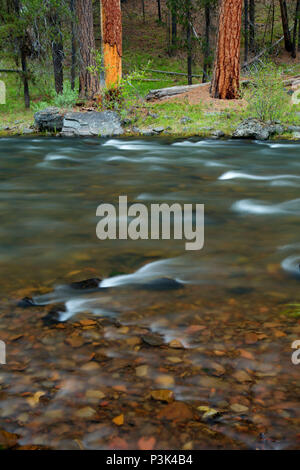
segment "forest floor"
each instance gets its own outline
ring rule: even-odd
[[[172,98],[149,102],[144,100],[150,90],[187,84],[187,76],[161,74],[154,70],[185,73],[186,69],[186,53],[183,45],[179,44],[178,49],[169,54],[166,42],[166,24],[158,22],[155,15],[156,1],[148,4],[145,24],[139,11],[140,5],[138,1],[135,8],[124,7],[123,24],[124,50],[123,63],[124,77],[136,70],[143,70],[143,79],[132,80],[130,84],[125,84],[127,94],[130,98],[129,102],[124,104],[124,114],[128,113],[133,124],[127,129],[128,135],[137,135],[136,129],[145,129],[153,127],[165,127],[165,134],[188,137],[195,135],[208,136],[216,130],[222,131],[226,136],[230,136],[241,120],[249,116],[247,109],[248,102],[244,99],[231,101],[212,99],[209,95],[209,85]],[[30,67],[37,67],[30,84],[31,107],[28,111],[24,109],[23,86],[19,74],[10,74],[0,73],[0,80],[5,81],[7,92],[6,105],[0,105],[0,135],[15,135],[33,132],[33,115],[37,111],[53,104],[53,87],[50,63],[44,67],[33,62]],[[300,65],[299,58],[293,59],[282,50],[276,50],[276,57],[269,57],[283,69],[283,79],[300,73]],[[196,44],[193,72],[196,76],[193,80],[193,84],[201,83],[203,58],[200,48]],[[292,113],[286,124],[300,125],[300,118]],[[65,76],[67,82],[69,71],[66,65]],[[131,107],[133,99],[138,106]],[[242,79],[248,79],[247,75],[243,74]],[[81,110],[77,106],[73,110]]]

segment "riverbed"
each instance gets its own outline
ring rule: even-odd
[[[183,139],[110,139],[14,138],[0,138],[0,277],[2,289],[0,316],[0,339],[6,343],[6,365],[0,365],[0,430],[15,434],[14,448],[90,449],[299,449],[300,423],[299,388],[300,366],[292,362],[292,343],[300,338],[300,297],[299,288],[300,154],[297,142],[259,142]],[[141,203],[149,207],[153,203],[205,204],[205,241],[202,251],[186,251],[184,240],[99,240],[96,235],[98,204],[118,204],[119,195],[127,196],[129,204]],[[70,287],[70,283],[99,277],[99,289],[79,290]],[[176,290],[152,283],[162,279],[177,280]],[[37,306],[23,308],[18,302],[25,297],[33,298]],[[59,312],[58,319],[49,322],[49,312]]]

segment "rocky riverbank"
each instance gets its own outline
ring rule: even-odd
[[[32,124],[21,121],[15,121],[13,125],[0,127],[0,136],[18,135],[22,136],[31,135],[55,135],[65,137],[98,137],[127,136],[148,137],[152,136],[198,137],[217,139],[227,138],[261,140],[277,139],[300,140],[300,125],[293,125],[279,121],[273,122],[263,122],[255,118],[240,119],[240,122],[228,129],[223,130],[222,121],[228,119],[228,113],[213,113],[219,115],[218,126],[199,126],[195,132],[195,126],[190,128],[188,124],[193,123],[193,119],[185,115],[180,118],[180,125],[177,130],[170,126],[163,126],[155,123],[159,115],[147,111],[147,116],[155,125],[138,126],[134,117],[122,120],[116,112],[110,111],[99,112],[95,111],[83,112],[67,112],[54,107],[50,107],[35,113]],[[212,113],[207,113],[209,119]]]

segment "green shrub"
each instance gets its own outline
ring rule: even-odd
[[[62,94],[53,93],[53,98],[51,101],[51,105],[52,105],[59,108],[64,108],[69,109],[74,107],[78,98],[78,93],[76,90],[72,90],[69,82],[65,82],[64,85],[64,89]]]
[[[246,112],[248,116],[257,118],[265,122],[270,121],[272,122],[284,119],[291,110],[290,98],[284,88],[281,69],[272,63],[267,63],[262,65],[250,74],[250,83],[248,88],[243,95],[248,102],[248,106]]]
[[[35,112],[41,111],[42,110],[50,106],[51,104],[49,102],[43,101],[38,101],[40,102],[32,103],[31,105],[31,109]]]

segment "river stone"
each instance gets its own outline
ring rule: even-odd
[[[294,132],[299,133],[300,131],[300,126],[295,125],[291,125],[287,127],[286,130],[288,132],[292,133]]]
[[[41,131],[59,132],[63,129],[63,124],[64,116],[58,108],[54,107],[49,107],[34,114],[35,126]]]
[[[272,135],[277,134],[281,134],[284,130],[283,126],[279,124],[267,124],[255,118],[248,118],[243,121],[239,125],[232,135],[233,138],[241,138],[261,140],[267,140]]]
[[[216,139],[217,139],[221,138],[225,136],[225,133],[221,130],[216,130],[212,132],[212,137]]]
[[[121,135],[124,131],[121,125],[121,121],[117,113],[112,111],[106,111],[102,112],[88,112],[84,113],[80,112],[70,112],[65,115],[61,135],[66,136],[98,136],[105,137]]]

